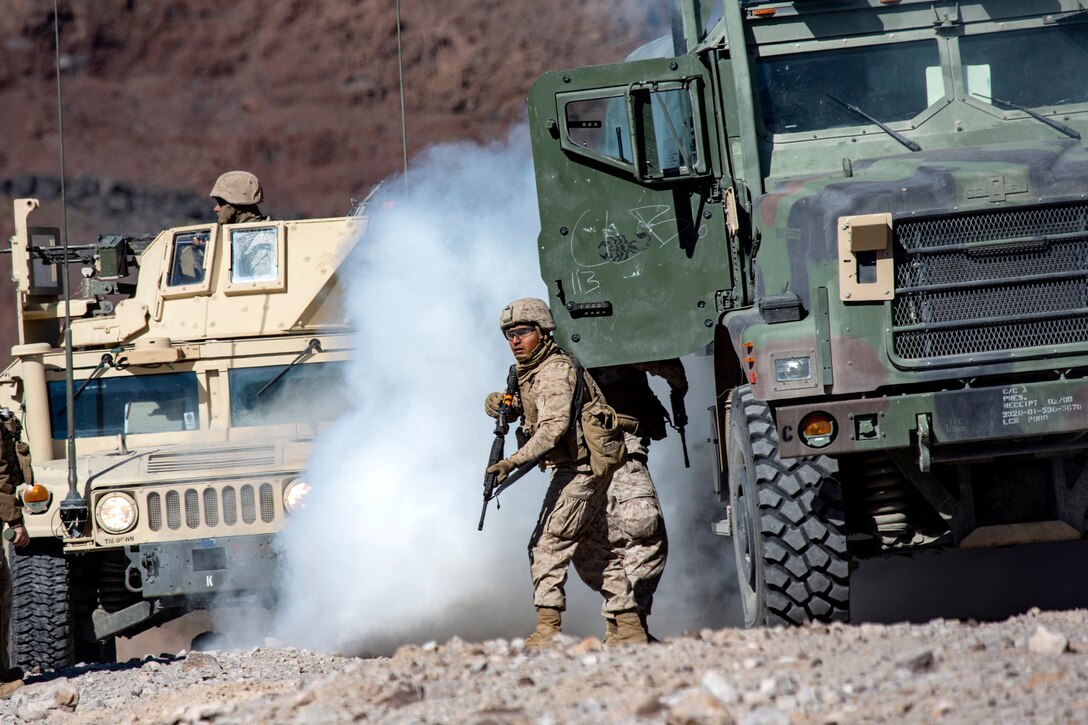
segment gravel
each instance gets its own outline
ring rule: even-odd
[[[111,665],[87,665],[29,676],[26,685],[0,704],[0,722],[217,724],[274,722],[301,725],[366,721],[389,723],[458,722],[498,725],[528,723],[660,723],[694,725],[786,725],[790,723],[907,722],[1066,722],[1079,720],[1088,709],[1088,611],[1044,612],[1034,610],[1004,621],[984,624],[937,619],[923,624],[814,625],[796,629],[704,630],[652,645],[606,648],[595,638],[560,637],[557,646],[545,652],[526,652],[521,640],[461,641],[402,646],[389,657],[352,657],[285,647],[182,653],[137,659]]]

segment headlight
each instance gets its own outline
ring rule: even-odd
[[[797,382],[811,379],[812,375],[812,358],[808,356],[784,358],[775,360],[775,375],[777,382]]]
[[[300,511],[305,509],[305,499],[311,489],[310,485],[300,479],[296,479],[287,485],[284,491],[284,501],[285,509],[289,512]]]
[[[130,530],[135,526],[137,519],[137,506],[131,497],[123,493],[114,492],[107,494],[98,500],[95,512],[97,522],[100,527],[110,534],[121,534]]]

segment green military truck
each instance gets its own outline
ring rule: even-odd
[[[529,112],[541,218],[540,267],[558,323],[558,338],[588,366],[655,360],[711,349],[717,386],[713,412],[719,455],[716,488],[726,514],[715,530],[732,536],[747,626],[849,619],[850,573],[856,560],[935,547],[967,548],[1083,538],[1088,507],[1088,226],[1088,88],[1077,71],[1088,59],[1088,11],[1078,0],[796,0],[788,2],[682,0],[673,7],[673,38],[653,44],[624,63],[547,73],[531,87]]]
[[[19,338],[10,365],[0,375],[0,404],[19,417],[33,457],[34,480],[20,487],[30,544],[11,553],[13,582],[12,661],[24,667],[60,668],[76,661],[111,658],[116,635],[133,635],[199,607],[274,603],[277,581],[276,535],[304,502],[310,485],[301,478],[315,433],[345,405],[343,379],[353,339],[342,303],[341,265],[368,223],[360,208],[346,218],[191,225],[144,237],[108,235],[91,244],[62,246],[58,228],[36,225],[37,199],[14,201],[15,234],[10,247]],[[69,478],[63,276],[73,264],[81,267],[82,283],[70,306],[74,411],[74,478]]]

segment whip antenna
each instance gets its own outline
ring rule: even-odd
[[[403,65],[403,58],[401,40],[401,29],[400,0],[396,0],[397,53],[398,57],[399,84],[402,136],[403,168],[405,193],[408,189],[408,169],[406,123],[404,82]]]
[[[58,1],[53,0],[54,16],[55,62],[60,169],[60,190],[62,210],[61,240],[63,259],[59,271],[62,276],[62,286],[64,301],[64,323],[66,418],[67,426],[66,447],[68,494],[60,505],[60,518],[69,537],[79,537],[89,514],[88,504],[77,492],[78,480],[75,443],[75,412],[73,348],[71,328],[71,305],[70,282],[68,272],[68,240],[62,100]]]

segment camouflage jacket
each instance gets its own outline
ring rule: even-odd
[[[24,482],[24,471],[20,453],[29,461],[29,452],[25,443],[21,441],[21,426],[16,417],[12,416],[4,420],[0,420],[0,437],[2,441],[0,448],[0,520],[12,525],[22,524],[22,502],[15,492],[18,485]]]
[[[576,384],[575,369],[566,355],[557,349],[532,370],[519,379],[521,412],[524,423],[523,428],[530,438],[510,459],[517,467],[544,455],[543,462],[548,466],[573,465],[588,465],[588,454],[583,450],[580,456],[576,426],[569,425]]]

